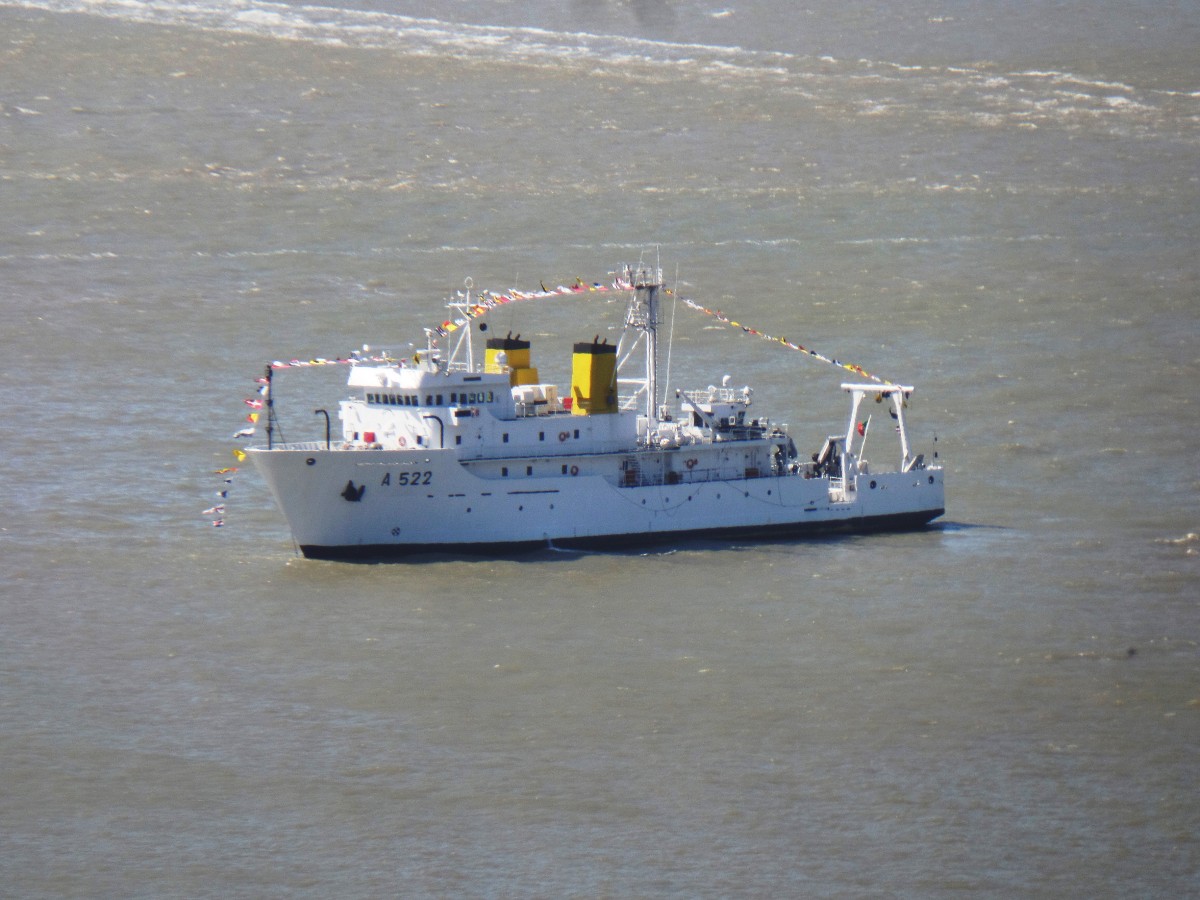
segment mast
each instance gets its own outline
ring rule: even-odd
[[[447,370],[464,370],[470,372],[475,371],[471,333],[471,317],[473,278],[467,277],[464,281],[464,291],[457,292],[457,299],[447,300],[447,308],[450,312],[449,322],[455,323],[453,327],[446,325],[450,332],[457,330],[457,335],[450,350],[447,365]],[[449,333],[446,339],[449,343]]]
[[[648,422],[658,422],[657,383],[658,350],[657,343],[657,328],[659,324],[659,292],[663,283],[661,268],[639,263],[637,267],[625,266],[623,273],[625,282],[632,286],[634,293],[628,308],[624,325],[626,335],[633,331],[636,335],[633,344],[622,358],[622,363],[631,354],[638,342],[645,338],[645,372],[641,390],[645,391],[646,414]]]
[[[267,364],[265,368],[265,374],[264,378],[267,414],[266,431],[267,435],[268,449],[271,449],[273,445],[273,435],[275,428],[275,416],[273,400],[272,382],[273,378],[273,368],[271,364]]]

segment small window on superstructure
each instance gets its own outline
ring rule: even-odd
[[[433,395],[426,395],[425,400],[425,406],[433,406]]]
[[[456,445],[461,445],[462,441],[462,435],[456,435],[455,437],[456,441]]]
[[[487,402],[492,403],[494,400],[494,391],[487,391]]]
[[[509,434],[507,433],[503,433],[502,438],[502,442],[504,443],[508,443],[509,441]]]
[[[539,441],[544,441],[545,439],[545,433],[543,432],[539,432]]]
[[[443,394],[436,394],[436,403],[435,405],[439,406],[443,406]]]
[[[502,467],[501,469],[501,473],[502,477],[507,477],[508,473],[508,468],[506,467]]]
[[[532,465],[530,465],[526,467],[526,472],[527,476],[532,476],[533,474],[533,469]]]

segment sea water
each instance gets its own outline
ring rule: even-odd
[[[0,875],[10,895],[27,896],[1181,896],[1200,887],[1200,614],[1199,301],[1200,13],[1194,3],[583,2],[326,3],[4,0],[0,4],[0,376],[5,400],[0,545]],[[908,417],[913,448],[947,467],[947,515],[919,533],[768,544],[683,543],[643,554],[542,553],[518,560],[429,559],[391,566],[305,562],[260,480],[230,456],[268,361],[344,356],[364,344],[407,356],[466,281],[494,290],[598,280],[637,259],[660,259],[672,288],[748,327],[918,388]],[[670,310],[670,389],[751,384],[757,411],[787,425],[805,455],[847,425],[840,382],[858,377],[680,306]],[[490,315],[492,328],[532,338],[534,363],[548,380],[567,381],[570,343],[618,328],[622,304],[597,296],[511,305]],[[316,440],[345,389],[341,367],[284,371],[275,383],[284,438]],[[865,454],[878,466],[895,464],[894,436],[876,422]]]

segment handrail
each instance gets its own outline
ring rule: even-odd
[[[252,452],[272,452],[281,450],[288,451],[300,451],[329,450],[334,451],[354,449],[363,450],[362,444],[355,447],[344,445],[333,447],[332,445],[327,447],[324,441],[310,441],[283,443],[275,440],[270,447],[250,447],[246,449]]]

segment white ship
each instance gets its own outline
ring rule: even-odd
[[[341,437],[322,441],[284,444],[274,440],[271,368],[267,369],[267,446],[247,450],[269,486],[304,556],[328,559],[378,559],[417,553],[494,554],[539,547],[586,548],[647,545],[691,537],[777,540],[812,534],[908,529],[922,526],[944,513],[943,469],[910,450],[904,414],[914,387],[888,383],[846,383],[851,410],[846,431],[814,441],[816,452],[802,458],[788,428],[752,411],[752,389],[723,386],[673,391],[673,404],[659,387],[659,335],[662,270],[642,265],[625,268],[605,290],[628,291],[630,298],[618,344],[597,338],[574,345],[569,392],[541,381],[531,359],[531,343],[518,337],[487,338],[483,366],[476,366],[469,322],[484,310],[470,295],[449,305],[461,324],[454,347],[443,355],[429,330],[426,349],[403,361],[352,360],[348,382],[352,395],[340,403]],[[894,468],[876,467],[860,455],[866,434],[859,407],[868,396],[888,405],[898,442]]]

